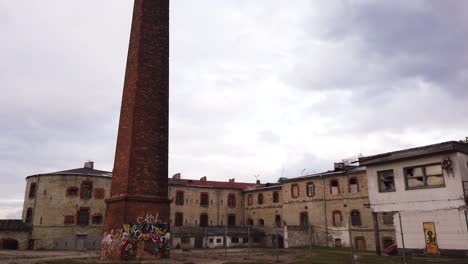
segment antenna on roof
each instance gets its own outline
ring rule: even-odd
[[[304,168],[301,173],[301,176],[303,176],[306,170],[306,168]]]

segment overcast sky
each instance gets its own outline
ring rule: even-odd
[[[172,0],[170,16],[170,175],[180,172],[183,177],[197,179],[205,175],[210,180],[254,181],[257,174],[262,182],[275,181],[281,176],[292,177],[332,168],[333,162],[361,154],[368,155],[449,140],[458,140],[468,136],[468,44],[468,1],[315,1],[231,0]],[[128,43],[133,0],[83,0],[79,1],[47,0],[0,0],[0,168],[0,218],[20,217],[26,175],[81,167],[86,160],[93,160],[97,169],[112,171]]]

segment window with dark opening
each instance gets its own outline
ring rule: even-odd
[[[236,215],[234,214],[229,214],[228,217],[228,226],[235,226],[236,224]]]
[[[362,224],[361,221],[361,216],[359,211],[357,210],[352,210],[350,216],[351,214],[351,224],[354,226],[360,226]]]
[[[395,244],[393,240],[393,238],[389,237],[384,237],[382,241],[383,247],[383,249],[385,249]]]
[[[278,203],[279,201],[279,193],[277,192],[273,192],[273,203]]]
[[[252,194],[248,194],[247,197],[247,203],[249,206],[253,204],[253,195]]]
[[[178,205],[184,205],[184,192],[182,191],[176,191],[176,195],[175,204]]]
[[[33,182],[34,183],[31,183],[29,191],[29,198],[35,198],[36,196],[37,183]]]
[[[228,197],[228,207],[233,208],[236,206],[236,199],[235,194],[229,194]]]
[[[258,225],[260,226],[264,226],[264,220],[263,219],[259,219],[258,221]]]
[[[200,206],[207,207],[208,207],[209,202],[209,198],[208,193],[201,193],[200,198]]]
[[[394,192],[396,191],[394,178],[394,174],[393,170],[386,170],[382,171],[378,171],[377,173],[379,189],[379,192]]]
[[[281,217],[280,215],[275,215],[275,223],[276,227],[281,227],[282,224]]]
[[[95,214],[94,216],[93,214],[92,220],[92,224],[98,225],[102,224],[103,216],[100,214]]]
[[[32,212],[33,214],[32,208],[27,208],[25,219],[25,223],[27,224],[31,224],[32,222]]]
[[[298,198],[299,196],[299,188],[298,184],[292,184],[291,187],[291,194],[292,198]]]
[[[74,186],[72,187],[68,187],[66,191],[66,196],[71,196],[69,197],[76,196],[78,195],[79,188]]]
[[[339,185],[338,180],[331,180],[330,183],[330,193],[333,195],[338,195],[339,193]]]
[[[89,221],[90,209],[85,207],[81,207],[77,213],[77,224],[80,225],[89,225]]]
[[[308,214],[307,212],[301,212],[300,215],[300,226],[307,226],[309,225]]]
[[[203,227],[207,227],[208,225],[208,215],[206,214],[201,214],[200,217],[200,226]]]
[[[335,238],[335,247],[342,247],[342,240],[337,238],[336,240]]]
[[[405,179],[406,187],[408,189],[413,189],[433,187],[438,187],[445,186],[444,177],[443,178],[442,168],[440,164],[433,164],[429,165],[425,165],[413,167],[404,168],[403,170]]]
[[[183,226],[184,219],[183,218],[183,213],[176,213],[175,216],[175,226]]]
[[[349,186],[348,186],[350,194],[351,193],[355,193],[359,192],[359,188],[358,181],[356,178],[352,178],[350,179],[349,180]]]
[[[306,186],[307,192],[307,196],[309,197],[313,197],[315,194],[315,190],[314,185],[311,181],[309,184],[308,182]]]
[[[232,237],[231,240],[232,243],[239,243],[239,237]]]
[[[83,181],[81,185],[81,189],[80,196],[81,199],[91,199],[92,195],[93,184],[92,181]]]
[[[257,201],[259,205],[263,204],[263,198],[264,198],[262,193],[258,194],[257,200],[259,201]]]

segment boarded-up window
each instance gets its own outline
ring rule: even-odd
[[[37,183],[34,182],[30,184],[29,194],[29,198],[35,198],[36,196],[37,187]]]
[[[91,199],[92,195],[93,185],[92,181],[83,181],[81,185],[81,189],[80,196],[81,199]]]
[[[175,226],[182,226],[183,224],[183,213],[176,213],[175,216]]]
[[[236,206],[236,199],[235,194],[229,194],[228,197],[228,207],[233,208]]]
[[[356,178],[352,178],[350,179],[349,180],[349,192],[351,193],[355,193],[359,192],[359,188],[358,181]]]
[[[308,182],[306,186],[307,190],[307,196],[309,197],[313,197],[315,194],[315,190],[314,185],[311,181],[309,184]]]
[[[354,226],[360,226],[362,224],[361,221],[361,216],[359,211],[358,210],[355,210],[351,211],[351,224]]]
[[[94,224],[98,225],[102,224],[103,216],[100,214],[95,214],[94,216],[93,214],[92,220],[92,224]]]
[[[378,171],[377,173],[379,188],[379,192],[392,192],[396,191],[394,178],[394,174],[393,170],[386,170],[382,171]]]
[[[78,194],[79,188],[74,186],[70,187],[68,187],[66,191],[66,196],[71,196],[69,197],[77,196]]]
[[[64,218],[64,224],[74,224],[74,216],[72,215],[65,215]]]
[[[175,203],[177,205],[184,205],[184,191],[178,190],[177,192],[176,190],[176,194]]]
[[[279,193],[277,192],[273,192],[273,203],[278,203],[279,201]]]
[[[87,225],[89,224],[89,220],[90,212],[89,208],[85,207],[81,207],[77,213],[77,224],[80,225]]]
[[[333,195],[338,195],[339,193],[339,185],[338,180],[331,180],[330,183],[330,193]]]
[[[94,193],[94,198],[97,199],[104,199],[105,195],[105,189],[103,188],[95,188]]]
[[[32,208],[27,208],[25,219],[25,223],[27,224],[31,224],[32,222],[32,212],[33,214]]]
[[[209,203],[209,198],[208,193],[201,193],[200,196],[200,206],[204,207],[208,207]]]
[[[298,198],[299,196],[299,188],[298,184],[292,184],[291,187],[291,194],[292,198]]]
[[[334,210],[332,214],[333,218],[333,225],[337,227],[341,227],[342,225],[342,215],[341,211],[336,210],[335,212]]]
[[[259,205],[263,204],[263,195],[261,192],[259,195],[258,193],[257,200],[257,201]]]

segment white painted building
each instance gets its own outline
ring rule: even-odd
[[[393,213],[398,248],[403,248],[403,242],[407,252],[417,253],[468,256],[468,215],[467,211],[468,191],[468,143],[451,141],[442,143],[370,156],[359,158],[360,165],[367,166],[368,186],[370,204],[373,212],[380,212]]]

